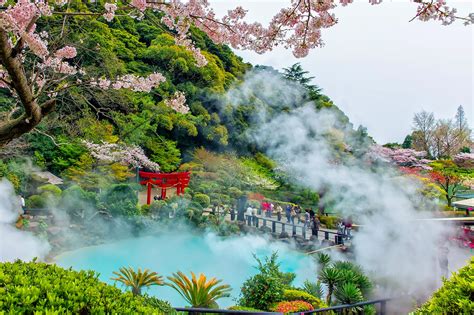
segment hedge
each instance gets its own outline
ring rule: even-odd
[[[474,314],[474,256],[466,267],[461,268],[458,272],[452,274],[449,280],[445,279],[443,281],[443,286],[434,293],[430,300],[429,300],[417,310],[414,314]]]
[[[130,292],[123,292],[119,289],[98,280],[98,275],[92,271],[74,271],[70,269],[64,269],[56,265],[34,262],[27,262],[17,261],[13,263],[0,263],[0,313],[15,314],[174,314],[175,312],[167,302],[146,295],[136,297]]]

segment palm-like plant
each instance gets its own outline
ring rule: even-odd
[[[167,277],[170,282],[165,284],[175,289],[192,307],[199,307],[208,308],[217,306],[216,300],[220,298],[230,296],[231,287],[225,284],[219,285],[222,281],[215,278],[207,279],[205,275],[201,273],[197,279],[196,275],[191,271],[192,276],[190,280],[183,272],[178,271],[177,273],[173,273],[173,277]]]
[[[335,288],[338,283],[343,279],[342,276],[341,270],[331,267],[327,267],[323,269],[322,269],[318,277],[321,282],[322,283],[326,285],[328,290],[327,294],[326,301],[328,305],[331,305],[331,299]]]
[[[164,285],[163,277],[158,275],[156,272],[151,272],[150,270],[146,269],[142,271],[139,267],[137,272],[133,268],[129,267],[127,268],[123,267],[119,269],[119,272],[114,271],[113,273],[118,277],[113,277],[110,279],[121,282],[124,285],[131,288],[133,295],[141,295],[141,291],[142,287],[148,287],[154,285]]]
[[[329,254],[323,253],[318,253],[317,258],[317,262],[321,269],[322,269],[328,266],[331,261],[331,258]]]
[[[361,291],[357,286],[356,284],[349,282],[347,282],[337,287],[334,293],[336,298],[340,304],[352,304],[357,303],[363,301],[363,295]],[[355,314],[359,311],[358,307],[350,310],[350,314],[354,312]]]
[[[361,291],[363,295],[369,294],[372,287],[372,284],[369,278],[366,276],[361,267],[351,262],[345,261],[338,261],[333,264],[333,267],[339,270],[341,270],[342,274],[342,279],[341,283],[345,283],[350,282],[356,285]]]
[[[306,280],[301,288],[301,290],[302,290],[320,299],[324,298],[323,297],[323,292],[324,292],[320,281],[314,282],[312,282],[308,280]]]

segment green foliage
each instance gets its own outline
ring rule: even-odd
[[[302,287],[301,286],[300,290],[312,295],[313,296],[319,298],[317,299],[322,299],[323,297],[323,289],[321,283],[322,282],[312,282],[308,280],[305,280]]]
[[[28,208],[43,208],[47,205],[47,201],[43,196],[39,195],[32,195],[26,199],[25,203]]]
[[[92,271],[75,271],[63,269],[53,264],[17,261],[13,263],[0,263],[0,313],[17,314],[128,314],[174,314],[175,312],[168,303],[149,296],[135,296],[131,293],[123,293],[118,288],[106,284],[98,280],[97,274]]]
[[[340,219],[338,217],[334,216],[328,216],[322,215],[324,216],[320,216],[319,219],[321,223],[322,224],[326,226],[326,228],[331,229],[336,229],[337,227],[337,223],[338,223]]]
[[[210,203],[210,198],[208,195],[200,193],[198,193],[193,196],[193,200],[200,204],[203,208],[205,208],[209,207]]]
[[[167,277],[170,282],[165,284],[175,289],[189,304],[194,307],[213,308],[217,308],[218,306],[216,302],[219,298],[231,296],[228,294],[231,290],[230,285],[219,285],[222,281],[215,278],[212,278],[208,280],[204,274],[200,274],[198,279],[192,271],[191,273],[192,277],[190,279],[180,271],[173,273],[173,276]]]
[[[275,251],[270,257],[266,257],[263,262],[255,256],[254,256],[258,264],[257,268],[259,273],[251,277],[245,281],[241,289],[241,295],[239,301],[239,305],[265,310],[270,310],[271,306],[275,303],[283,300],[284,296],[284,290],[288,288],[295,276],[293,273],[284,273],[280,271],[278,261],[277,263],[278,256]]]
[[[149,287],[155,285],[160,286],[164,284],[163,277],[158,275],[156,272],[152,272],[147,269],[142,271],[140,267],[136,272],[133,268],[129,267],[127,268],[123,267],[119,269],[119,272],[114,271],[113,274],[117,276],[110,279],[120,282],[124,285],[131,288],[132,293],[135,295],[141,295],[141,289],[144,287]]]
[[[37,189],[39,193],[43,194],[44,195],[48,195],[57,198],[61,197],[62,191],[60,188],[55,185],[51,184],[47,184],[45,185],[39,186]]]
[[[322,267],[323,268],[327,266],[328,266],[331,261],[331,256],[328,254],[327,253],[319,252],[317,255],[317,261],[318,265]]]
[[[108,211],[113,215],[126,216],[133,216],[139,214],[138,203],[138,198],[136,193],[129,184],[118,184],[116,185],[111,185],[100,197],[100,206]]]
[[[83,210],[88,209],[94,209],[96,206],[98,201],[98,197],[95,192],[87,191],[83,189],[78,185],[74,185],[69,187],[63,191],[62,196],[60,203],[62,209],[63,209],[70,214]]]
[[[472,314],[474,311],[474,258],[471,258],[470,263],[456,272],[448,279],[443,279],[443,286],[434,293],[430,300],[420,307],[414,314]]]
[[[341,285],[337,286],[335,292],[335,296],[339,303],[342,304],[354,304],[363,301],[363,295],[360,289],[355,284],[350,282],[346,282]]]
[[[320,308],[325,307],[324,303],[318,298],[304,291],[291,289],[292,290],[284,290],[283,300],[285,301],[289,301],[300,300],[310,303],[314,308]]]
[[[372,284],[369,278],[365,274],[360,266],[348,261],[338,261],[333,264],[333,267],[341,271],[341,277],[342,275],[341,283],[343,284],[347,283],[351,283],[355,285],[359,289],[363,295],[368,296],[372,288]]]
[[[321,270],[318,276],[319,281],[321,281],[321,283],[325,284],[327,288],[327,294],[326,301],[327,305],[331,306],[332,296],[335,288],[337,284],[341,282],[343,278],[341,270],[331,267],[326,267]]]

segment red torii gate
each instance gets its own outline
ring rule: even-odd
[[[184,189],[188,186],[190,178],[190,172],[168,173],[159,173],[151,172],[139,171],[139,175],[141,179],[144,178],[139,183],[147,186],[147,205],[151,204],[151,196],[152,186],[155,185],[161,188],[161,198],[164,200],[166,197],[166,192],[167,188],[176,187],[176,191],[178,196],[184,193]]]

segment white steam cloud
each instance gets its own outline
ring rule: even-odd
[[[36,257],[42,259],[46,256],[49,251],[50,247],[48,243],[38,238],[31,233],[17,229],[14,224],[20,213],[21,206],[17,196],[15,194],[12,184],[8,181],[4,179],[0,181],[0,262],[11,261],[18,259],[27,261]]]
[[[316,110],[313,103],[297,103],[303,99],[301,89],[270,73],[259,71],[248,76],[242,86],[237,86],[227,96],[226,102],[236,106],[246,105],[254,95],[263,95],[276,104],[271,95],[291,95],[291,101],[283,100],[277,110],[293,102],[292,110],[275,112],[275,108],[267,108],[261,105],[256,129],[248,134],[260,147],[265,149],[268,155],[282,164],[285,171],[293,176],[298,183],[318,191],[324,188],[335,202],[335,208],[347,217],[351,216],[356,224],[363,225],[352,240],[356,262],[360,264],[378,280],[379,285],[377,294],[384,297],[405,295],[423,299],[439,286],[441,274],[438,263],[439,242],[452,233],[452,227],[447,224],[430,221],[418,221],[417,219],[430,217],[435,205],[422,200],[415,181],[397,176],[396,172],[389,167],[376,168],[339,150],[334,150],[334,145],[344,149],[344,143],[357,150],[357,144],[350,140],[348,125],[341,130],[341,113],[330,109]],[[451,272],[463,265],[469,253],[450,247],[449,268]],[[340,154],[345,155],[344,162],[338,162]]]

